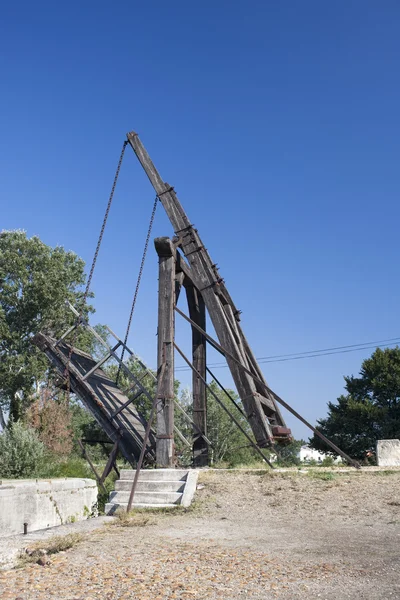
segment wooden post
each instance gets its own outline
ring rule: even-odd
[[[159,259],[158,332],[158,373],[162,372],[160,367],[164,364],[163,377],[158,379],[157,390],[157,424],[156,447],[156,461],[158,467],[165,468],[174,467],[174,340],[175,318],[174,312],[175,298],[175,261],[172,242],[168,237],[155,238],[155,246]]]
[[[193,420],[198,429],[193,428],[193,465],[196,467],[208,466],[208,446],[204,438],[199,434],[199,430],[205,435],[207,435],[207,408],[206,387],[197,373],[198,372],[205,381],[206,377],[206,340],[202,334],[192,326],[192,348],[193,366],[194,366],[192,383],[193,403]],[[206,329],[206,313],[204,301],[201,294],[193,285],[188,285],[186,289],[190,318],[194,321],[204,330]]]

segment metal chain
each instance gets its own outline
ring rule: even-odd
[[[76,327],[78,326],[81,320],[89,293],[92,279],[98,256],[104,233],[115,191],[125,151],[128,142],[126,139],[123,144],[118,163],[113,182],[107,205],[99,236],[96,247],[90,270],[88,277],[86,286],[82,301],[81,309],[76,319]],[[76,339],[78,329],[76,328],[73,336],[71,342],[67,363],[65,368],[64,375],[67,379],[67,399],[69,398],[70,392],[70,378],[69,367],[72,356],[74,344]]]
[[[144,248],[141,262],[137,281],[134,295],[126,331],[124,340],[124,344],[122,348],[121,358],[121,362],[119,364],[118,370],[116,378],[116,384],[118,384],[120,374],[121,370],[121,365],[124,358],[125,348],[127,343],[132,321],[134,311],[139,290],[144,266],[145,262],[150,238],[155,216],[157,206],[159,199],[158,194],[155,199],[151,215]]]
[[[93,275],[99,252],[102,241],[103,236],[109,213],[111,206],[121,167],[125,151],[128,141],[124,141],[115,175],[107,206],[105,213],[96,248],[91,267],[89,274],[85,291],[83,298],[82,308],[79,316],[79,320],[81,318],[88,295],[90,288],[91,282]]]

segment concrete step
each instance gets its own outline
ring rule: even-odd
[[[176,504],[146,504],[138,503],[134,502],[134,508],[151,509],[161,509],[163,508],[174,509],[178,508]],[[105,505],[105,515],[113,515],[118,509],[125,511],[127,510],[127,503],[116,503],[110,502]]]
[[[138,486],[134,496],[133,505],[134,508],[175,508],[180,505],[186,508],[190,505],[195,492],[198,475],[198,471],[193,470],[175,469],[151,469],[141,471],[138,482]],[[105,510],[106,514],[114,514],[117,509],[126,510],[130,494],[132,483],[135,475],[135,471],[130,469],[123,469],[121,472],[121,478],[116,483],[115,491],[111,492],[108,503],[106,505]]]
[[[185,485],[185,481],[142,481],[139,479],[136,490],[138,492],[183,492]],[[130,491],[132,487],[133,480],[117,480],[115,483],[115,491]]]
[[[134,504],[140,503],[141,504],[180,504],[182,493],[176,492],[160,492],[156,491],[150,492],[142,492],[136,491],[134,497]],[[128,503],[130,492],[126,491],[115,491],[110,493],[109,501],[113,503]]]
[[[139,481],[186,481],[188,471],[181,469],[145,469],[141,471],[139,477]],[[120,480],[128,480],[132,481],[134,479],[136,471],[132,469],[122,469],[120,473]]]

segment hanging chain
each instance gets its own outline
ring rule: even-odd
[[[79,316],[79,320],[81,318],[86,302],[88,296],[91,283],[100,248],[109,213],[111,206],[121,167],[126,147],[128,143],[127,141],[124,141],[121,152],[118,164],[113,183],[108,202],[103,221],[95,252],[92,263],[88,278],[86,287],[82,303],[82,308]]]
[[[123,144],[113,182],[105,213],[95,251],[82,301],[81,309],[76,319],[76,328],[71,341],[67,363],[65,368],[64,375],[67,379],[67,402],[70,394],[70,378],[69,367],[72,356],[74,344],[75,343],[79,324],[82,318],[89,292],[92,279],[98,256],[104,233],[115,191],[125,151],[128,142],[126,139]]]
[[[142,275],[147,253],[150,238],[155,216],[157,206],[159,199],[156,195],[150,219],[149,226],[146,238],[136,286],[128,322],[124,340],[124,344],[122,350],[121,357],[116,378],[116,384],[118,384],[120,374],[121,370],[121,365],[124,358],[125,350],[131,326],[133,314],[135,309],[136,302],[140,286]]]

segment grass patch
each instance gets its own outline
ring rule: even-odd
[[[38,542],[33,546],[27,549],[25,553],[19,557],[18,567],[22,567],[30,563],[39,563],[40,561],[45,565],[47,557],[70,549],[76,545],[84,539],[83,535],[76,533],[72,533],[65,536],[59,536],[51,538],[42,542]]]
[[[175,507],[163,507],[157,508],[153,507],[149,508],[134,508],[128,513],[124,510],[121,509],[116,512],[114,516],[116,517],[114,521],[110,523],[110,526],[125,527],[143,527],[157,524],[157,520],[155,517],[163,518],[167,516],[178,516],[195,510],[194,502],[189,508],[178,505]]]
[[[371,473],[377,476],[383,476],[400,475],[400,471],[396,470],[385,470],[381,471],[374,471]]]
[[[324,481],[331,481],[336,479],[337,477],[337,473],[327,472],[309,471],[308,475],[312,478]]]
[[[157,524],[156,521],[152,515],[147,515],[144,513],[138,512],[134,510],[127,513],[124,509],[116,512],[116,520],[111,524],[119,527],[143,527]]]

